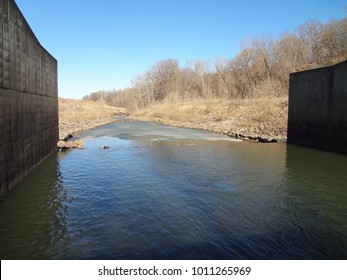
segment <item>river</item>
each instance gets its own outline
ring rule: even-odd
[[[176,128],[151,123],[126,121],[106,125],[81,134],[85,144],[85,149],[60,152],[48,159],[25,179],[4,199],[0,200],[0,259],[347,259],[347,156],[285,144],[263,144],[236,140],[204,131]],[[103,145],[107,145],[110,149],[99,149]]]

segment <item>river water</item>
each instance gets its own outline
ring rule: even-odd
[[[85,142],[85,149],[60,152],[47,160],[26,178],[4,199],[0,201],[0,259],[347,259],[347,156],[283,144],[262,144],[243,141],[234,141],[230,138],[203,131],[175,128],[150,123],[136,122],[117,122],[81,134]],[[109,145],[109,149],[99,149],[103,145]]]

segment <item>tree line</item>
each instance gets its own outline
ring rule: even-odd
[[[85,96],[83,100],[92,100],[106,103],[110,105],[129,108],[134,110],[162,102],[181,102],[198,99],[229,99],[246,98],[277,97],[286,96],[288,92],[289,73],[333,64],[347,59],[347,17],[340,20],[332,20],[326,24],[313,20],[308,21],[293,32],[284,33],[279,39],[275,40],[268,38],[252,38],[244,41],[238,54],[233,58],[216,58],[213,62],[200,60],[188,61],[185,67],[180,67],[178,59],[170,58],[157,62],[144,73],[136,77],[131,83],[131,87],[123,90],[101,91],[95,92]]]

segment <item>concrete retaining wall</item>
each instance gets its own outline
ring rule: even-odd
[[[347,60],[338,64],[332,66],[300,72],[290,74],[289,89],[289,106],[288,129],[288,143],[324,149],[338,152],[347,153]]]
[[[13,0],[0,0],[0,195],[4,194],[45,159],[57,151],[56,144],[58,137],[58,100],[57,77],[57,62],[40,44],[22,14]]]

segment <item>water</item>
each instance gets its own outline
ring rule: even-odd
[[[283,144],[262,144],[237,141],[207,132],[161,126],[149,123],[120,122],[92,130],[81,135],[85,140],[85,149],[59,153],[46,161],[17,186],[6,199],[0,200],[0,259],[347,259],[347,156]],[[108,150],[99,149],[103,145],[111,146]]]

